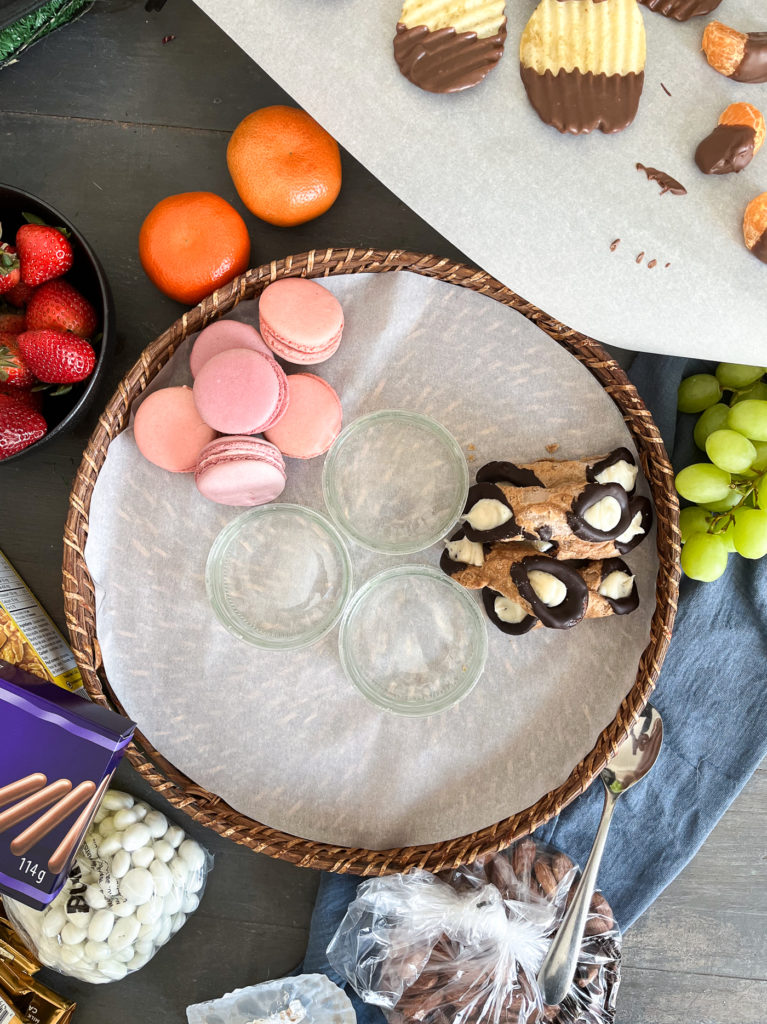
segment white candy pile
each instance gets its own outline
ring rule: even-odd
[[[114,982],[143,967],[198,906],[209,868],[209,858],[204,849],[156,809],[124,792],[108,790],[81,847],[63,890],[44,911],[36,911],[8,898],[4,903],[11,921],[28,938],[42,963],[67,975],[92,983]]]

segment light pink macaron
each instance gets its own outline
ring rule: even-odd
[[[287,376],[289,400],[287,412],[276,425],[265,432],[265,436],[287,457],[301,459],[311,459],[326,452],[340,432],[342,421],[342,407],[338,395],[328,382],[313,374],[303,373]]]
[[[279,450],[267,441],[249,436],[226,436],[213,441],[201,452],[195,473],[195,482],[200,493],[207,499],[221,504],[235,506],[255,506],[264,504],[277,498],[283,491],[286,481],[285,465]]]
[[[273,354],[254,327],[238,321],[228,320],[219,320],[204,328],[197,337],[190,354],[190,367],[192,376],[196,377],[203,364],[214,356],[233,348],[247,348],[273,358]]]
[[[344,323],[343,309],[334,295],[315,281],[302,278],[283,278],[272,283],[263,292],[259,300],[259,324],[262,336],[267,345],[280,357],[295,364],[317,364],[332,356],[340,344]]]
[[[193,390],[197,408],[203,420],[220,433],[231,434],[252,434],[261,432],[277,423],[286,411],[288,403],[286,374],[275,360],[250,349],[237,348],[227,350],[214,356],[202,365],[195,379]]]
[[[203,420],[197,408],[192,391],[189,387],[171,387],[154,391],[144,399],[136,411],[134,422],[134,438],[141,454],[149,461],[163,469],[176,473],[193,472],[201,450],[216,437],[216,431]]]

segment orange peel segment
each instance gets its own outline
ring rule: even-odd
[[[757,245],[767,229],[767,192],[764,192],[750,201],[746,208],[743,223],[743,233],[746,246],[749,250],[753,250]]]
[[[760,149],[764,141],[765,135],[765,119],[761,112],[751,104],[744,102],[738,102],[729,105],[721,115],[718,122],[721,125],[738,125],[751,127],[754,131],[754,154]]]
[[[728,77],[733,75],[742,62],[748,37],[747,35],[717,21],[711,21],[704,29],[702,40],[702,47],[709,65],[722,74]]]

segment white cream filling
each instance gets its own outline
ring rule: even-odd
[[[548,607],[556,607],[563,602],[567,594],[567,589],[564,583],[550,573],[539,570],[531,570],[528,574],[528,580],[537,597]]]
[[[517,624],[521,622],[526,618],[528,614],[524,607],[520,603],[500,595],[495,598],[494,605],[494,610],[497,617],[500,621],[512,624]]]
[[[601,484],[612,483],[617,483],[628,492],[632,490],[635,484],[638,472],[638,467],[629,463],[625,460],[621,460],[606,468],[595,477],[596,481]]]
[[[646,532],[642,526],[642,513],[640,511],[635,514],[626,530],[615,539],[621,543],[628,543],[637,535]]]
[[[593,528],[605,533],[613,530],[619,522],[621,517],[621,506],[617,499],[611,496],[606,496],[593,504],[582,514],[582,518]]]
[[[614,600],[622,600],[628,598],[632,593],[635,577],[620,570],[615,570],[607,575],[598,588],[598,593],[602,596]]]
[[[463,518],[474,529],[481,532],[489,531],[508,522],[512,517],[512,513],[508,506],[497,499],[489,498],[483,498],[478,501]]]
[[[446,549],[449,557],[453,561],[475,566],[482,566],[484,563],[484,553],[482,544],[479,542],[474,542],[465,537],[458,540],[445,542]]]

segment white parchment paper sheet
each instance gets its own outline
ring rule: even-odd
[[[86,560],[97,588],[97,627],[107,675],[125,707],[158,750],[199,783],[261,822],[310,839],[373,848],[437,841],[477,829],[525,807],[563,781],[611,719],[632,684],[641,652],[648,640],[658,560],[651,537],[627,557],[640,583],[641,607],[633,615],[583,623],[570,632],[540,631],[512,639],[489,626],[489,656],[484,676],[463,704],[431,719],[410,720],[389,715],[368,704],[345,679],[338,659],[337,629],[318,645],[302,652],[263,652],[235,640],[219,625],[205,599],[204,572],[207,553],[218,531],[241,511],[208,503],[198,495],[191,476],[166,474],[140,457],[130,428],[112,442],[93,494]],[[316,370],[340,391],[346,421],[382,408],[406,408],[431,415],[449,428],[468,454],[473,471],[491,459],[527,460],[546,456],[545,444],[560,443],[559,457],[601,453],[631,441],[618,410],[585,368],[528,320],[486,296],[407,273],[335,277],[324,282],[345,306],[346,327],[339,352]],[[289,480],[282,498],[321,510],[321,459],[288,462]],[[438,564],[439,547],[399,560],[351,546],[357,586],[385,567],[409,561]],[[154,383],[191,383],[185,345]],[[257,324],[256,303],[237,306],[234,316]]]
[[[742,174],[707,178],[694,165],[694,151],[729,103],[745,99],[767,112],[767,85],[749,86],[729,81],[708,67],[700,48],[705,16],[680,24],[642,8],[647,34],[646,79],[638,117],[626,131],[615,136],[565,137],[540,121],[528,103],[519,75],[519,37],[537,2],[522,0],[507,3],[508,37],[504,58],[483,84],[462,94],[435,97],[404,80],[392,57],[392,42],[401,0],[197,0],[198,4],[299,103],[395,193],[479,265],[552,316],[600,341],[631,349],[759,364],[767,361],[767,268],[745,250],[741,219],[748,200],[767,189],[767,157],[760,153]],[[712,15],[741,30],[767,30],[765,0],[728,0]],[[688,188],[688,196],[664,195],[635,168],[636,161],[667,171]],[[609,244],[618,237],[622,242],[613,254]]]

